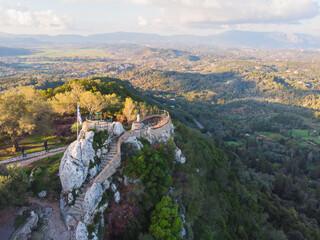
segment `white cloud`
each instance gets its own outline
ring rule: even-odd
[[[141,5],[148,5],[158,8],[168,23],[188,25],[195,27],[211,27],[217,25],[251,23],[261,24],[262,23],[296,23],[301,20],[311,18],[319,14],[319,7],[316,0],[120,0],[123,2]],[[80,2],[116,2],[116,0],[63,0],[65,1]]]
[[[164,25],[163,24],[164,22],[162,18],[153,18],[152,20],[152,24],[156,26]]]
[[[228,24],[251,23],[291,23],[306,19],[311,18],[319,14],[319,6],[311,0],[227,0],[175,0],[177,1],[164,0],[160,1],[156,0],[149,0],[150,4],[155,4],[163,9],[163,12],[171,21],[196,27],[209,27],[213,25]]]
[[[141,16],[139,16],[138,19],[138,25],[141,26],[147,26],[148,24],[148,23],[147,19]]]
[[[27,30],[35,32],[42,32],[47,33],[62,30],[68,29],[73,23],[73,18],[67,15],[63,14],[59,14],[52,10],[32,11],[24,7],[20,6],[11,6],[1,3],[0,4],[0,27],[5,29],[14,28],[24,28]]]

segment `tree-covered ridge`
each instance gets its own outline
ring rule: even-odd
[[[77,103],[80,107],[83,115],[100,112],[105,120],[110,118],[117,119],[124,123],[129,124],[134,120],[139,112],[142,117],[157,109],[143,101],[144,97],[139,95],[137,91],[131,87],[129,83],[114,79],[105,79],[85,79],[81,80],[75,79],[61,86],[54,89],[38,90],[33,86],[20,87],[6,92],[0,96],[0,131],[5,143],[10,141],[15,151],[19,151],[19,139],[39,133],[46,134],[56,131],[52,124],[53,120],[57,120],[76,115]],[[153,104],[151,99],[149,103]]]
[[[320,235],[319,229],[312,220],[300,215],[276,194],[272,192],[273,187],[268,175],[257,173],[243,163],[244,157],[223,146],[219,141],[213,142],[210,138],[179,124],[176,128],[175,141],[186,155],[187,161],[177,173],[178,179],[175,183],[176,194],[182,201],[187,213],[186,217],[191,223],[195,239],[284,239],[302,236],[308,239],[318,239]],[[276,180],[276,184],[282,180]]]
[[[171,116],[184,122],[190,124],[196,116],[215,137],[210,137],[175,121],[174,141],[170,141],[165,144],[150,145],[142,139],[144,150],[137,152],[131,152],[130,147],[123,145],[123,173],[133,181],[126,187],[118,187],[126,200],[104,215],[112,225],[107,227],[109,239],[156,239],[169,238],[178,239],[182,213],[186,216],[184,225],[188,238],[199,239],[319,239],[319,208],[317,203],[320,195],[319,178],[318,147],[311,141],[317,141],[314,130],[320,130],[319,124],[314,117],[314,111],[307,109],[266,102],[242,101],[219,105],[212,105],[183,101],[174,104],[175,108],[169,107]],[[64,100],[76,103],[70,96],[78,94],[98,100],[97,106],[109,99],[115,100],[122,107],[115,108],[109,101],[101,111],[110,116],[122,115],[124,123],[132,121],[130,117],[138,112],[150,112],[153,101],[144,96],[138,96],[137,91],[132,91],[124,85],[113,86],[112,81],[90,80],[75,80],[59,88],[41,92],[32,88],[21,88],[35,94],[34,99],[53,108],[53,101]],[[52,162],[42,163],[40,170],[35,170],[35,179],[29,190],[37,194],[40,190],[57,189],[57,169],[58,159]],[[19,188],[19,195],[12,195],[16,185],[27,186],[25,173],[21,175],[19,170],[9,173],[2,169],[1,192],[12,199],[12,203],[20,204],[20,196],[24,196],[23,189]],[[185,165],[174,164],[174,154],[175,146],[179,147],[187,158]],[[53,110],[52,114],[61,118],[68,114],[75,114],[75,111],[64,113]],[[82,102],[82,113],[90,112],[88,104],[95,101]],[[13,185],[8,179],[16,173],[17,179]],[[162,102],[168,104],[175,101],[169,99]],[[7,93],[0,96],[10,98],[11,94]],[[148,99],[149,104],[143,102],[142,98]],[[118,216],[123,216],[122,221],[117,221]],[[65,97],[53,99],[60,94]],[[61,105],[60,110],[68,109]],[[103,198],[110,199],[108,194]],[[26,173],[31,174],[31,168]]]

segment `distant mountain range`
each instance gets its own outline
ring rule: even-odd
[[[150,44],[154,45],[159,44],[186,45],[190,46],[205,45],[215,46],[234,47],[270,48],[301,48],[320,49],[320,37],[306,34],[291,34],[279,32],[263,32],[241,31],[228,31],[221,34],[204,36],[186,35],[182,35],[166,36],[154,34],[120,32],[100,34],[96,34],[87,36],[77,35],[58,35],[54,36],[46,35],[24,35],[0,33],[0,46],[9,47],[24,47],[61,44],[86,44],[109,43],[129,43],[145,45]]]

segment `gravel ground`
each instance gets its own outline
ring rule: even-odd
[[[41,200],[36,198],[30,198],[29,201],[32,207],[41,207],[48,210],[47,212],[40,221],[39,226],[36,231],[32,233],[31,240],[41,240],[45,239],[49,240],[53,239],[54,240],[70,240],[70,233],[67,229],[63,221],[62,222],[62,217],[60,212],[59,203],[54,201]]]

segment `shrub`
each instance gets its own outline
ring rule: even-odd
[[[26,190],[28,189],[29,183],[27,175],[23,171],[20,165],[11,165],[4,168],[2,167],[0,170],[0,209],[4,208],[9,206],[20,205],[26,202],[27,196],[28,194]]]
[[[156,206],[154,210],[151,215],[151,223],[149,231],[153,237],[157,240],[164,239],[168,239],[172,240],[181,239],[179,235],[182,229],[182,220],[178,213],[178,208],[177,204],[173,204],[172,199],[168,196],[164,196],[160,202]]]

